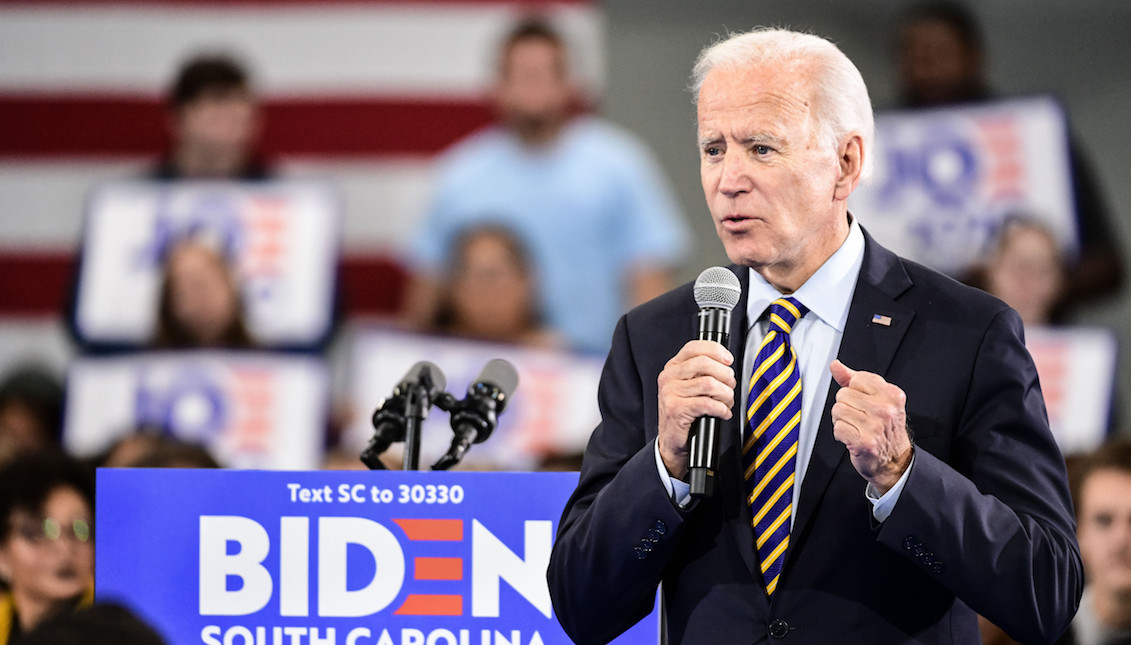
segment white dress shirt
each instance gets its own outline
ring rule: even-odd
[[[837,357],[864,254],[864,236],[853,217],[849,233],[840,248],[791,296],[810,310],[792,328],[789,341],[797,354],[802,386],[801,417],[799,426],[791,522],[795,519],[801,487],[811,456],[831,380],[830,364]],[[768,317],[764,315],[772,302],[784,296],[752,269],[750,275],[746,317],[749,326],[745,333],[744,361],[740,378],[742,396],[741,409],[745,409],[749,391],[749,380],[760,345],[769,328]],[[894,487],[881,497],[869,484],[865,494],[873,504],[873,514],[879,522],[887,518],[907,479],[910,466]],[[657,446],[655,452],[660,475],[669,494],[683,507],[690,502],[689,485],[668,475]]]

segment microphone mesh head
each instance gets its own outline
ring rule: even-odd
[[[446,377],[440,368],[435,364],[429,361],[420,361],[414,365],[401,381],[398,387],[406,389],[419,382],[425,371],[429,373],[433,386],[431,394],[442,392],[446,386]]]
[[[715,266],[704,270],[698,277],[694,286],[694,297],[700,308],[711,307],[733,310],[740,299],[741,293],[741,287],[738,277],[727,268]]]
[[[489,361],[481,372],[476,381],[494,385],[504,392],[506,397],[510,397],[518,386],[519,378],[516,368],[506,360],[496,358]]]

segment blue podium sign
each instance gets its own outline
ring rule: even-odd
[[[96,596],[128,604],[158,627],[173,645],[544,645],[571,643],[553,615],[545,575],[560,512],[578,480],[574,473],[295,472],[215,470],[99,470],[97,491]],[[620,643],[658,643],[658,613],[654,613],[615,642]]]

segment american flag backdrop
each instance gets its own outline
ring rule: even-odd
[[[197,53],[227,51],[247,63],[265,106],[265,130],[260,150],[287,175],[328,178],[337,184],[345,202],[342,277],[348,307],[363,313],[387,313],[399,295],[381,287],[397,275],[396,254],[413,232],[428,198],[431,162],[437,152],[491,119],[483,94],[492,80],[498,42],[517,19],[533,14],[547,17],[565,34],[581,85],[594,97],[603,83],[603,20],[593,0],[260,0],[0,1],[0,316],[52,314],[59,311],[69,284],[86,195],[98,181],[136,175],[168,148],[163,95],[182,61]]]

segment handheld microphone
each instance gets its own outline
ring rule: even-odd
[[[492,359],[468,387],[466,399],[454,405],[451,411],[451,426],[455,435],[447,453],[432,466],[432,470],[446,470],[459,463],[472,444],[485,441],[497,425],[497,415],[502,413],[518,385],[518,374],[513,365],[503,359]]]
[[[422,361],[415,364],[394,388],[391,397],[380,402],[372,417],[375,433],[369,444],[361,455],[361,461],[371,469],[385,469],[384,464],[377,458],[394,442],[405,441],[408,417],[412,415],[422,418],[426,416],[432,400],[444,393],[446,382],[445,376],[438,366],[428,361]]]
[[[725,346],[729,343],[730,314],[741,298],[741,285],[734,273],[725,267],[710,267],[700,274],[694,285],[694,297],[699,307],[697,339],[717,342]],[[691,496],[698,498],[714,495],[715,474],[717,470],[721,419],[704,415],[694,421],[689,432],[689,482]]]

